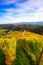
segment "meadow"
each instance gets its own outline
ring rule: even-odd
[[[27,31],[12,31],[6,32],[6,29],[0,29],[0,65],[43,65],[43,35],[41,35]]]

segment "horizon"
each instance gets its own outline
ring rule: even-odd
[[[26,24],[37,25],[38,24],[39,25],[43,25],[43,21],[37,21],[35,22],[19,22],[7,23],[1,23],[0,25],[5,25],[16,24]]]
[[[0,0],[0,24],[9,24],[10,22],[10,24],[24,22],[38,22],[43,21],[43,0],[6,0],[8,1],[4,0]]]

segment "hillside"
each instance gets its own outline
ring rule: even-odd
[[[5,59],[3,59],[3,57],[1,57],[1,55],[0,55],[0,63],[2,63],[2,65],[3,65],[3,63],[4,63],[4,65],[5,65],[6,62],[6,65],[43,65],[43,36],[34,33],[32,33],[28,31],[20,32],[20,31],[11,31],[9,32],[5,35],[4,36],[1,34],[1,37],[0,37],[0,51],[2,50],[2,52],[0,52],[0,54],[1,54],[1,53],[3,54],[4,53],[5,54],[5,57],[4,57]],[[2,59],[4,60],[2,61]],[[37,52],[39,52],[37,53]],[[4,62],[2,63],[2,62]],[[4,32],[5,33],[5,32]],[[3,53],[2,53],[3,52]],[[4,56],[4,55],[3,55]]]

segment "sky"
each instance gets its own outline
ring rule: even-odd
[[[32,22],[43,21],[43,0],[0,0],[0,24],[12,23],[25,22]]]

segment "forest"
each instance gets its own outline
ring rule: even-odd
[[[43,34],[43,25],[36,25],[24,24],[1,24],[0,27],[0,29],[6,29],[6,32],[11,31],[9,30],[16,31],[22,31],[26,30],[32,32],[39,34]]]

